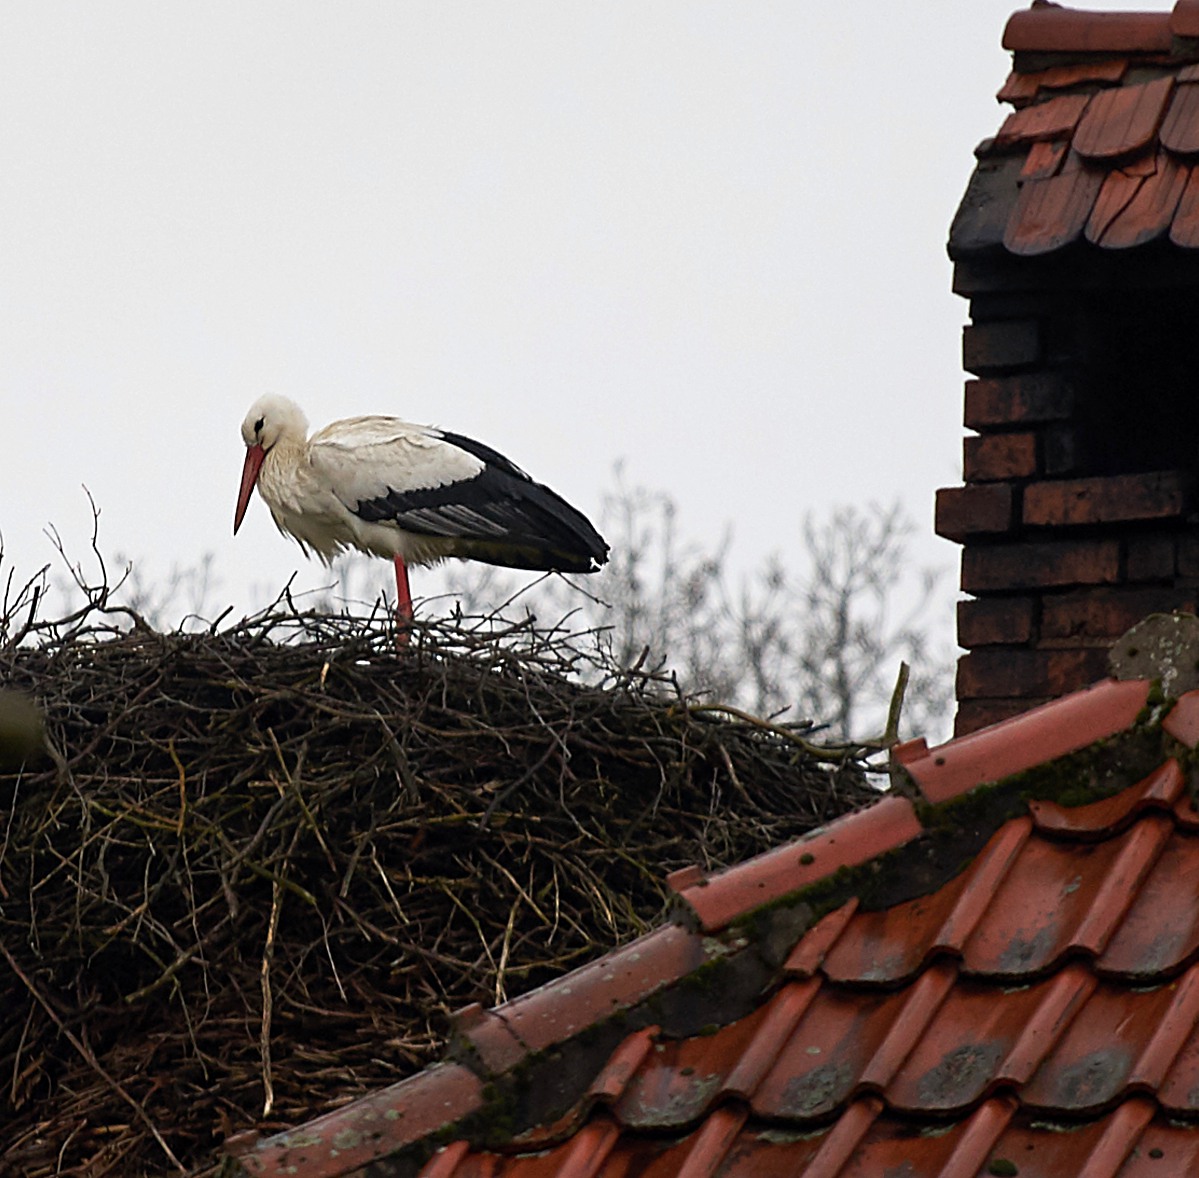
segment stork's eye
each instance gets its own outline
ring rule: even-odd
[[[264,423],[264,417],[259,417],[256,422],[254,426],[254,430],[256,434],[261,433]]]

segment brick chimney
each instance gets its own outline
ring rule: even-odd
[[[1100,15],[1043,7],[1016,14],[1005,33],[1005,46],[1016,49],[1014,70],[998,96],[1015,107],[993,140],[986,141],[950,234],[955,291],[970,300],[970,322],[963,334],[965,388],[963,485],[937,492],[936,530],[963,545],[960,586],[970,598],[959,603],[958,734],[970,731],[1104,677],[1110,644],[1149,612],[1195,611],[1199,571],[1199,527],[1193,514],[1195,469],[1199,455],[1199,167],[1191,167],[1199,142],[1199,16],[1181,3],[1174,13],[1148,14],[1128,32],[1128,46],[1107,43],[1095,54],[1090,22],[1115,36]]]

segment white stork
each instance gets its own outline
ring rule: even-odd
[[[493,449],[463,436],[385,416],[364,416],[339,420],[308,436],[308,423],[301,409],[287,398],[269,394],[254,402],[240,429],[247,448],[233,523],[237,533],[256,484],[280,531],[296,539],[306,554],[314,553],[328,566],[340,552],[351,548],[395,561],[398,615],[402,621],[413,617],[406,565],[434,563],[451,556],[520,569],[586,573],[597,570],[607,559],[608,545],[581,513]]]

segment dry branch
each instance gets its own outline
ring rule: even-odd
[[[19,626],[0,623],[0,686],[25,691],[41,704],[53,757],[0,778],[0,1123],[0,1173],[112,1175],[163,1174],[177,1157],[193,1173],[207,1172],[225,1135],[249,1127],[281,1129],[414,1072],[442,1053],[452,1009],[517,995],[646,930],[662,913],[665,873],[692,862],[716,868],[791,837],[873,797],[858,761],[840,749],[824,764],[808,733],[696,707],[654,676],[606,665],[593,636],[471,618],[417,625],[402,657],[381,621],[298,614],[288,603],[216,634],[160,634],[97,601],[60,627],[25,616]]]

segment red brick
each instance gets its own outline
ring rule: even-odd
[[[1012,486],[995,482],[991,484],[939,489],[936,495],[935,529],[938,535],[960,542],[970,534],[1001,533],[1010,530],[1014,517],[1014,499]]]
[[[1040,634],[1043,640],[1084,640],[1091,637],[1113,641],[1149,614],[1172,612],[1178,610],[1192,612],[1196,609],[1197,595],[1195,589],[1153,588],[1097,588],[1066,593],[1047,594],[1042,598]]]
[[[1008,433],[966,437],[963,441],[964,463],[964,480],[969,483],[1031,477],[1037,473],[1036,454],[1036,434],[1031,432]]]
[[[1049,700],[1045,699],[1004,699],[982,699],[962,701],[958,706],[955,721],[954,732],[955,738],[1010,718]]]
[[[1166,533],[1129,537],[1126,542],[1125,581],[1132,583],[1152,581],[1171,581],[1175,573],[1177,538]]]
[[[1040,357],[1039,323],[1034,319],[1019,319],[967,325],[963,330],[963,368],[979,376],[1034,364]]]
[[[961,589],[970,594],[1044,587],[1114,583],[1120,580],[1120,545],[1118,540],[1063,540],[1056,542],[1044,542],[966,546],[962,556]]]
[[[1026,643],[1033,638],[1036,615],[1037,598],[1024,596],[980,599],[961,601],[957,604],[958,645],[968,649],[980,646],[1005,644],[1014,645]]]
[[[1064,379],[1054,374],[1030,373],[1025,374],[970,380],[966,382],[964,423],[967,428],[978,430],[990,427],[1068,419],[1074,410],[1074,392]]]
[[[1041,650],[1001,647],[990,647],[971,651],[959,659],[957,677],[957,696],[959,700],[1002,697],[1016,698],[1055,697],[1077,690],[1104,677],[1108,672],[1106,647]]]
[[[1025,487],[1023,498],[1023,522],[1032,526],[1063,526],[1178,517],[1185,508],[1186,480],[1179,472],[1154,472],[1093,478],[1036,482]]]

